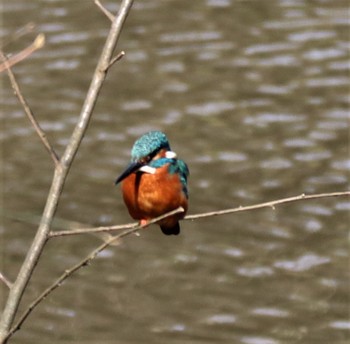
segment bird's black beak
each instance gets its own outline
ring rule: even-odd
[[[138,170],[142,165],[142,163],[138,162],[132,162],[120,176],[116,179],[115,184],[118,184],[120,182],[132,173]]]

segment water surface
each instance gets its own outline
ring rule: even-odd
[[[88,131],[65,186],[57,216],[91,225],[124,223],[130,220],[114,181],[127,163],[131,146],[138,136],[149,130],[162,130],[167,133],[173,148],[190,166],[190,214],[252,204],[301,194],[343,191],[348,188],[349,156],[348,128],[349,98],[349,31],[348,4],[344,1],[252,1],[217,0],[197,1],[136,1],[125,27],[117,49],[126,51],[126,56],[112,68],[101,93]],[[174,238],[165,237],[156,226],[136,236],[129,236],[120,246],[107,249],[91,264],[50,295],[33,313],[11,343],[34,343],[49,337],[51,343],[230,343],[256,344],[303,343],[345,343],[350,337],[349,304],[349,253],[348,230],[350,203],[345,197],[296,203],[257,211],[183,222],[181,236]],[[11,38],[14,32],[29,22],[36,23],[36,31],[45,33],[47,42],[44,48],[13,68],[27,100],[57,151],[61,155],[76,122],[110,23],[90,1],[13,1],[2,4],[3,20],[1,36],[11,41],[3,49],[8,53],[22,49],[34,38],[34,33],[16,40]],[[7,77],[2,75],[2,203],[5,213],[38,215],[43,210],[54,167],[11,91]],[[64,271],[90,252],[100,242],[94,236],[54,239],[46,248],[23,302],[22,308]],[[3,218],[0,229],[2,259],[1,270],[13,280],[35,233],[35,226]],[[111,11],[116,11],[118,2],[104,1]],[[1,305],[5,302],[7,291],[1,284]]]

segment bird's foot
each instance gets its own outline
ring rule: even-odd
[[[139,224],[142,226],[146,227],[149,223],[149,220],[145,219],[141,219]]]

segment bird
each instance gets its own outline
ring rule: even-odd
[[[131,151],[131,161],[127,167],[116,180],[115,184],[121,183],[122,195],[130,216],[135,219],[140,221],[140,225],[145,225],[151,220],[166,213],[176,209],[181,206],[185,211],[170,216],[163,219],[158,222],[161,230],[165,235],[178,235],[180,231],[179,221],[185,216],[188,209],[188,186],[187,181],[189,174],[189,169],[186,163],[182,160],[178,159],[176,153],[171,150],[167,136],[162,131],[150,131],[143,135],[135,141]]]

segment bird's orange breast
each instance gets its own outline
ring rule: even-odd
[[[188,207],[187,198],[183,191],[182,183],[177,173],[170,174],[168,171],[168,164],[156,169],[154,174],[136,172],[129,175],[122,183],[122,190],[124,201],[132,218],[140,220],[143,219],[149,220],[173,210],[181,206],[185,209],[185,213],[180,213],[162,220],[159,224],[169,226],[176,224],[178,220],[184,217]]]

